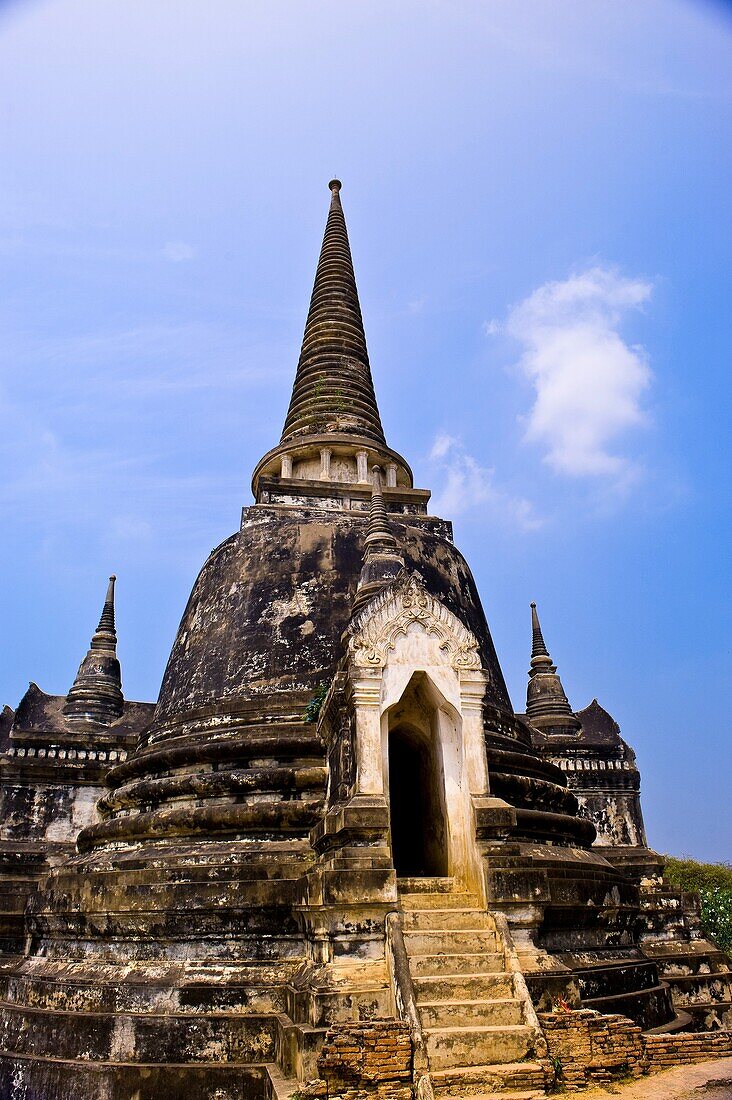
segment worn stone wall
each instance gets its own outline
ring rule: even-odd
[[[388,1019],[371,1021],[365,1024],[334,1026],[328,1030],[317,1064],[320,1077],[308,1083],[299,1093],[303,1100],[379,1100],[412,1100],[412,1045],[408,1024]]]
[[[329,513],[313,508],[281,509],[259,505],[246,511],[240,532],[225,541],[212,553],[197,580],[187,606],[166,669],[150,738],[156,741],[176,732],[181,716],[213,706],[222,713],[243,699],[267,699],[271,706],[288,691],[314,691],[331,678],[338,660],[340,639],[349,620],[361,568],[366,517],[358,513]],[[490,700],[510,714],[511,705],[473,577],[461,554],[427,518],[418,522],[393,518],[392,525],[409,570],[418,570],[429,590],[478,637],[482,663],[490,675]]]
[[[613,770],[616,762],[599,760],[595,763],[598,771],[583,775],[567,772],[568,786],[575,792],[580,808],[580,813],[594,824],[597,830],[596,846],[601,847],[631,846],[640,848],[644,843],[643,825],[638,819],[638,792],[631,787],[627,792],[620,789],[620,785],[627,777],[619,778]],[[590,794],[590,783],[596,787]]]
[[[33,783],[32,777],[25,776],[13,782],[5,781],[0,790],[0,839],[13,841],[43,838],[52,842],[65,842],[71,847],[78,833],[97,819],[96,804],[103,789],[96,785],[84,785],[74,786],[70,783]]]
[[[593,823],[597,831],[595,844],[600,847],[643,847],[647,844],[640,800],[640,776],[633,751],[621,736],[619,726],[608,712],[594,700],[589,706],[575,713],[581,727],[575,734],[563,736],[548,736],[537,730],[533,730],[534,743],[544,757],[564,772],[568,786],[577,798],[581,814]]]

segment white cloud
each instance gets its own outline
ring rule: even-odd
[[[430,454],[430,459],[434,461],[444,458],[450,449],[459,442],[453,437],[446,434],[440,434],[435,439]]]
[[[496,319],[492,319],[489,321],[485,321],[482,327],[484,334],[488,336],[497,335],[500,331],[500,326]]]
[[[620,449],[620,439],[630,429],[645,426],[648,418],[642,402],[652,376],[643,347],[626,343],[619,330],[625,316],[649,300],[653,287],[647,280],[626,278],[614,269],[594,267],[560,282],[547,282],[510,311],[506,330],[526,347],[519,365],[535,388],[535,402],[526,419],[525,440],[543,445],[545,462],[556,472],[576,477],[606,477],[621,487],[639,473],[638,463]]]
[[[191,245],[181,241],[172,241],[166,243],[163,249],[163,255],[172,262],[181,262],[191,260],[195,255],[194,250]]]
[[[534,531],[543,526],[544,521],[536,514],[533,504],[525,498],[513,496],[496,485],[494,469],[481,466],[477,460],[466,451],[459,439],[448,434],[441,434],[436,437],[429,456],[442,479],[442,486],[432,499],[431,509],[434,514],[451,518],[470,512],[490,512],[512,522],[522,531]]]

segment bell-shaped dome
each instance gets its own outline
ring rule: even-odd
[[[217,706],[231,712],[255,697],[266,709],[281,710],[288,696],[294,701],[332,677],[339,654],[339,640],[349,620],[362,567],[368,515],[360,512],[279,509],[258,505],[246,511],[241,530],[217,548],[205,564],[193,588],[164,675],[151,737],[157,739],[168,722]],[[444,527],[429,519],[390,516],[391,526],[408,569],[420,572],[428,588],[472,630],[479,642],[482,661],[489,674],[489,698],[496,707],[511,712],[511,705],[472,574],[460,552],[440,531]]]

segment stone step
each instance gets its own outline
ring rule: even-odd
[[[542,1100],[546,1095],[545,1090],[512,1091],[488,1092],[483,1092],[471,1094],[472,1100]],[[449,1094],[440,1092],[440,1100],[464,1100],[466,1093],[453,1093]]]
[[[426,932],[418,931],[404,931],[405,946],[410,957],[426,955],[482,953],[499,953],[496,935],[489,929],[461,929],[459,930],[438,930]]]
[[[115,901],[114,913],[130,913],[181,907],[201,909],[247,908],[266,903],[269,899],[275,905],[286,889],[294,893],[298,888],[296,879],[255,878],[247,879],[242,877],[228,882],[205,883],[175,882],[152,884],[129,884]],[[107,912],[110,906],[105,904],[105,894],[85,906],[84,912]],[[54,912],[50,906],[39,907],[38,911],[44,913]],[[286,905],[288,901],[284,897],[281,904]]]
[[[173,1062],[206,1062],[255,1063],[259,1061],[275,1061],[280,1039],[281,1021],[273,1014],[230,1012],[206,1013],[127,1013],[123,1014],[56,1011],[2,1002],[0,1006],[0,1043],[4,1052],[20,1057],[33,1055],[39,1051],[53,1051],[60,1059],[97,1061],[154,1062],[162,1059]],[[324,1028],[317,1033],[324,1036]]]
[[[432,877],[421,876],[417,877],[398,877],[397,886],[400,893],[449,893],[454,891],[456,880],[452,877]]]
[[[399,892],[399,904],[405,913],[417,910],[442,909],[451,908],[457,910],[473,909],[478,907],[475,895],[464,892],[442,893],[405,893]]]
[[[405,932],[416,931],[427,931],[467,929],[480,929],[493,930],[495,926],[492,917],[482,909],[461,909],[437,908],[435,909],[414,909],[403,912],[402,917],[403,928]]]
[[[429,1003],[444,1000],[486,1000],[513,998],[514,992],[513,976],[504,972],[496,973],[466,973],[455,975],[446,975],[412,976],[418,1005],[424,1001]]]
[[[296,880],[311,867],[311,861],[303,859],[290,859],[278,852],[270,853],[264,851],[256,859],[242,860],[222,865],[180,866],[174,867],[169,865],[134,867],[117,870],[95,870],[91,872],[96,880],[107,889],[138,887],[219,885],[230,886],[244,880],[250,881],[278,879],[282,878]],[[89,876],[75,870],[67,871],[63,869],[55,873],[54,880],[59,888],[74,889]]]
[[[531,1097],[534,1089],[540,1097],[544,1092],[544,1074],[541,1064],[537,1061],[525,1061],[517,1063],[491,1064],[464,1066],[458,1069],[452,1068],[431,1070],[430,1075],[435,1096],[442,1100],[455,1096],[463,1100],[467,1097],[476,1098],[497,1093],[505,1100],[511,1097],[511,1091],[525,1090]]]
[[[521,1002],[517,999],[502,998],[498,999],[419,1001],[419,1015],[424,1028],[439,1028],[453,1026],[480,1026],[521,1024],[523,1020]]]
[[[218,1097],[267,1097],[271,1100],[293,1100],[300,1086],[284,1077],[273,1063],[228,1064],[215,1061],[194,1063],[148,1062],[144,1063],[71,1061],[65,1059],[36,1055],[31,1059],[8,1059],[0,1065],[0,1096],[9,1098],[18,1095],[44,1097],[71,1095],[82,1097],[100,1096],[134,1098],[138,1100],[158,1100],[165,1096],[187,1096],[202,1100],[214,1100]]]
[[[479,1065],[513,1063],[527,1057],[533,1050],[534,1035],[532,1029],[526,1025],[518,1025],[478,1027],[453,1027],[425,1030],[430,1068],[436,1070],[459,1066],[463,1067]]]
[[[157,1013],[202,1014],[227,1012],[246,1013],[284,1013],[287,1007],[286,981],[291,980],[302,964],[298,960],[284,961],[264,965],[261,970],[252,968],[251,976],[243,978],[237,965],[233,965],[226,982],[221,982],[221,967],[217,968],[216,977],[204,980],[177,974],[146,963],[135,964],[135,974],[120,981],[119,972],[110,967],[104,982],[66,980],[62,975],[56,980],[25,978],[15,973],[7,980],[2,999],[16,1006],[57,1011],[139,1014]]]
[[[449,976],[467,974],[497,974],[503,972],[504,957],[502,952],[473,952],[465,953],[418,955],[410,957],[410,967],[413,977],[426,976]]]
[[[465,1095],[470,1095],[472,1100],[544,1100],[546,1093],[544,1089],[538,1090],[532,1090],[489,1092],[483,1092],[472,1094],[458,1093],[460,1094],[449,1094],[440,1092],[440,1100],[464,1100]]]
[[[705,984],[713,983],[732,984],[732,972],[724,969],[720,970],[697,971],[690,973],[675,973],[664,968],[661,974],[662,979],[677,985],[702,983]]]

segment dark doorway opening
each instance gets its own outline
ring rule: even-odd
[[[389,784],[392,854],[393,863],[398,877],[439,877],[448,875],[448,868],[442,770],[433,747],[423,735],[407,727],[399,726],[389,731]]]

